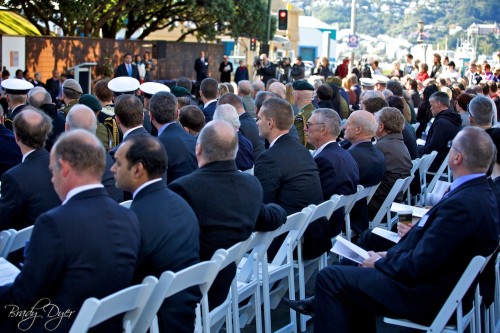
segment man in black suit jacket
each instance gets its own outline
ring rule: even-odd
[[[14,134],[3,125],[3,109],[0,108],[0,157],[1,155],[0,164],[0,178],[8,170],[20,163],[22,159],[22,154],[19,147],[16,143],[14,136]]]
[[[449,193],[420,220],[395,246],[385,253],[369,252],[370,256],[362,265],[369,268],[338,266],[330,266],[320,272],[316,280],[315,319],[314,332],[375,332],[375,316],[388,316],[408,319],[421,323],[428,324],[432,321],[472,258],[477,255],[486,256],[491,255],[498,245],[499,238],[497,205],[494,194],[488,185],[485,173],[488,168],[494,153],[493,142],[483,130],[471,127],[467,127],[458,134],[453,141],[448,164],[455,177]]]
[[[211,121],[217,105],[218,91],[218,85],[217,81],[211,78],[206,78],[201,82],[200,91],[200,96],[203,103],[204,104],[202,110],[205,116],[205,122],[207,123]]]
[[[251,175],[237,171],[235,161],[238,140],[234,128],[227,122],[220,120],[214,120],[205,126],[200,133],[196,150],[196,154],[200,168],[192,173],[173,182],[169,186],[172,190],[182,196],[193,209],[197,216],[200,227],[200,260],[209,260],[217,249],[222,248],[227,249],[239,242],[247,239],[253,231],[268,231],[276,229],[286,221],[286,214],[283,209],[276,205],[266,205],[262,203],[263,196],[262,189],[257,179]],[[227,297],[230,285],[235,273],[235,265],[230,265],[220,272],[208,294],[210,307],[214,308],[222,303]]]
[[[205,79],[208,77],[208,68],[209,62],[208,57],[205,56],[205,52],[201,50],[200,54],[200,58],[195,59],[194,69],[196,72],[196,80],[198,85]]]
[[[329,200],[333,194],[348,195],[356,193],[359,180],[359,173],[357,165],[351,154],[339,146],[336,140],[340,134],[341,120],[337,112],[332,109],[324,108],[314,110],[304,129],[307,142],[316,148],[313,154],[314,160],[318,166],[323,196],[323,200]],[[339,234],[344,228],[344,209],[339,209],[333,213],[330,219],[328,227],[328,233],[319,234],[319,232],[312,232],[318,223],[313,223],[309,228],[312,233],[317,235],[323,240],[327,251],[331,245],[331,238]]]
[[[264,101],[257,117],[257,124],[259,128],[259,134],[270,142],[270,148],[262,153],[256,161],[254,173],[261,183],[264,193],[264,203],[276,203],[285,209],[288,215],[298,212],[311,204],[320,204],[323,200],[322,191],[318,168],[309,151],[288,133],[293,123],[293,111],[291,105],[286,101],[279,98],[270,98]],[[304,247],[304,258],[317,257],[315,243]],[[279,238],[272,243],[268,256],[273,257],[281,245],[283,239]]]
[[[162,178],[166,171],[167,165],[167,156],[161,143],[149,135],[136,135],[123,142],[115,155],[116,161],[112,168],[118,187],[134,194],[131,210],[136,213],[140,221],[141,239],[141,248],[139,254],[138,266],[135,272],[135,282],[140,283],[145,276],[152,275],[159,277],[165,271],[171,271],[176,272],[199,262],[199,228],[196,216],[185,200],[167,188]],[[194,289],[182,292],[166,299],[158,313],[160,332],[192,332],[194,328],[195,308],[200,299],[200,293]]]
[[[363,110],[359,110],[352,113],[347,120],[345,127],[345,131],[344,138],[351,143],[348,151],[353,157],[356,162],[359,169],[359,183],[366,188],[379,184],[385,175],[386,165],[384,154],[376,147],[372,144],[371,140],[375,135],[378,125],[374,116],[369,112]],[[351,223],[351,229],[359,235],[368,228],[369,224],[367,204],[366,199],[359,201],[354,205],[350,215]]]
[[[123,63],[118,66],[115,70],[114,75],[114,77],[126,76],[134,78],[140,81],[140,78],[138,69],[136,65],[132,63],[132,54],[130,53],[126,53],[123,57]]]
[[[143,127],[144,119],[143,104],[137,96],[125,94],[118,96],[115,100],[115,104],[114,109],[116,122],[123,135],[122,143],[129,139],[139,135],[149,135],[149,132]],[[118,149],[121,143],[117,146],[113,147],[110,151],[112,157]]]
[[[78,129],[83,129],[95,135],[98,122],[94,112],[87,106],[80,104],[75,104],[70,110],[66,119],[66,123],[65,130],[68,131]],[[101,178],[101,182],[108,193],[109,196],[117,202],[122,202],[124,199],[124,192],[116,187],[113,175],[110,169],[114,162],[114,161],[110,154],[107,152],[105,153],[106,163],[105,168]]]
[[[198,166],[195,154],[196,139],[185,131],[176,121],[178,115],[177,104],[177,98],[172,94],[168,92],[159,92],[154,94],[150,101],[150,115],[153,124],[158,131],[158,138],[163,144],[168,156],[167,183],[170,183],[180,177],[187,175],[196,170]]]
[[[55,68],[52,72],[52,78],[49,78],[46,82],[45,88],[49,93],[51,95],[52,101],[56,105],[57,109],[61,108],[62,103],[61,100],[62,86],[62,82],[60,78],[60,72],[56,69]]]
[[[84,130],[74,130],[61,136],[51,152],[50,166],[53,176],[54,187],[64,204],[43,214],[37,220],[27,250],[27,256],[23,267],[13,284],[0,287],[0,306],[2,313],[0,324],[2,332],[13,332],[13,328],[6,325],[19,325],[20,318],[11,318],[7,321],[8,314],[16,305],[21,310],[30,309],[38,303],[39,307],[48,303],[58,307],[50,309],[68,313],[60,322],[51,321],[46,311],[37,311],[38,316],[29,330],[31,332],[46,332],[46,327],[50,327],[55,332],[68,332],[83,302],[90,297],[102,298],[131,285],[140,247],[140,233],[138,219],[132,211],[120,206],[107,195],[100,181],[104,166],[104,149],[96,137]],[[108,332],[121,330],[121,318],[118,317],[97,327],[95,332]],[[26,322],[19,326],[26,329],[30,323]]]
[[[3,230],[12,228],[18,230],[33,225],[38,216],[57,206],[61,203],[51,183],[51,174],[49,170],[49,154],[44,148],[47,135],[52,130],[51,119],[46,115],[32,107],[28,107],[14,119],[14,129],[17,139],[17,143],[22,153],[23,162],[4,173],[1,179],[0,216],[0,229]]]

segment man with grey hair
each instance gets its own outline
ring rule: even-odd
[[[66,118],[65,132],[67,132],[79,129],[85,130],[96,136],[97,120],[94,111],[85,105],[81,104],[75,104],[70,109]],[[120,202],[124,200],[124,192],[116,187],[114,177],[111,171],[114,161],[110,154],[106,151],[105,156],[105,160],[106,164],[101,178],[101,182],[106,190],[109,196],[117,202]]]
[[[220,248],[226,249],[239,242],[247,239],[253,231],[265,231],[277,229],[286,219],[286,213],[278,205],[263,205],[263,192],[258,180],[252,176],[238,171],[235,162],[238,146],[238,138],[233,126],[223,120],[212,120],[201,131],[197,141],[196,152],[199,168],[190,174],[180,178],[169,184],[169,188],[183,197],[193,209],[197,216],[200,227],[200,261],[209,260],[216,250]],[[235,273],[236,266],[231,265],[220,272],[208,294],[210,307],[214,308],[221,304],[227,297],[230,285]]]
[[[252,85],[252,98],[255,100],[256,97],[259,92],[264,91],[265,91],[265,85],[263,81],[255,81]]]
[[[491,100],[490,98],[482,95],[478,95],[471,100],[469,104],[469,108],[468,110],[471,116],[471,125],[479,127],[484,129],[488,129],[492,127],[493,111]]]
[[[49,169],[49,152],[44,148],[48,133],[52,130],[51,120],[48,116],[31,106],[27,106],[24,110],[15,117],[13,124],[16,142],[22,153],[22,163],[12,168],[3,174],[1,178],[0,217],[0,230],[14,229],[20,230],[34,224],[39,215],[57,206],[61,203],[51,183],[51,175]],[[15,260],[22,261],[22,254]]]
[[[444,92],[439,91],[432,94],[429,100],[433,117],[434,115],[434,120],[429,130],[424,146],[418,146],[418,151],[420,155],[428,154],[433,151],[437,151],[437,155],[429,169],[429,171],[433,172],[437,171],[445,159],[449,151],[448,144],[454,138],[461,128],[462,121],[460,115],[450,108],[450,100],[448,95]]]
[[[283,99],[285,99],[286,95],[286,87],[283,83],[279,82],[273,82],[269,87],[268,91],[275,93],[278,96]]]
[[[237,133],[238,137],[238,148],[237,155],[235,160],[238,170],[245,171],[253,168],[254,164],[253,152],[253,148],[252,144],[239,130],[240,126],[240,122],[237,111],[232,105],[228,104],[221,104],[223,105],[218,105],[215,111],[213,119],[224,120],[231,124],[234,128]]]
[[[242,80],[238,82],[238,95],[243,103],[244,109],[250,116],[250,117],[254,118],[256,117],[255,110],[255,103],[253,98],[252,97],[252,92],[253,92],[251,83],[247,80]]]
[[[174,95],[168,92],[158,92],[151,97],[150,104],[150,115],[153,125],[158,131],[158,138],[163,144],[167,153],[168,158],[167,183],[170,183],[176,179],[192,172],[197,169],[197,165],[195,151],[196,139],[184,130],[181,125],[176,122],[178,116],[177,99]]]
[[[357,164],[351,154],[339,146],[336,141],[340,133],[341,127],[341,122],[340,117],[337,112],[332,109],[324,108],[314,110],[306,125],[305,130],[306,140],[317,149],[313,153],[314,160],[318,166],[323,196],[323,200],[329,200],[331,196],[335,194],[344,195],[349,195],[356,192],[359,181],[359,173]],[[331,241],[331,238],[336,236],[342,231],[344,224],[344,212],[343,209],[334,212],[330,219],[328,227],[328,233],[312,232],[320,235],[325,238],[325,242]],[[315,222],[311,227],[317,226]]]
[[[52,120],[52,124],[53,128],[51,133],[49,135],[45,147],[49,152],[57,139],[59,135],[63,133],[65,129],[65,124],[64,113],[58,111],[56,105],[52,102],[52,98],[49,92],[46,91],[43,87],[39,86],[32,89],[28,94],[28,104],[38,109],[48,115]]]
[[[259,136],[258,129],[255,120],[251,117],[249,113],[245,111],[242,101],[237,95],[231,93],[227,93],[220,97],[218,101],[218,105],[228,104],[233,106],[236,110],[239,116],[240,126],[240,132],[252,143],[253,149],[253,157],[255,161],[258,157],[265,149],[264,139]]]
[[[76,313],[86,299],[90,297],[102,298],[129,286],[132,280],[138,258],[141,239],[138,219],[132,211],[119,205],[108,196],[100,181],[105,165],[105,149],[95,136],[84,130],[75,130],[61,135],[51,151],[49,166],[55,190],[63,204],[39,216],[26,249],[26,259],[20,272],[13,284],[0,287],[0,305],[3,310],[14,306],[20,309],[30,309],[34,307],[56,305],[60,311],[66,315],[54,327],[63,332],[69,331],[76,317]],[[30,327],[35,332],[44,332],[54,317],[46,312],[40,311]],[[115,318],[99,326],[100,330],[108,332],[120,330],[122,318]],[[14,325],[19,325],[19,319],[4,317],[0,326],[2,332],[15,332]],[[38,189],[44,195],[48,195]]]

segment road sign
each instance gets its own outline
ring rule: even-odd
[[[348,47],[353,48],[358,48],[359,44],[359,40],[357,35],[353,34],[355,35],[349,35],[348,46]]]

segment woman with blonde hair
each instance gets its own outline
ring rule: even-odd
[[[285,87],[286,87],[286,95],[285,100],[289,102],[291,104],[294,114],[294,116],[298,114],[299,113],[299,109],[298,108],[295,104],[294,91],[292,84],[293,83],[287,83]]]
[[[346,77],[342,79],[342,89],[347,92],[347,93],[349,97],[349,104],[352,106],[356,104],[357,97],[355,92],[352,90],[351,89],[352,85],[351,80],[350,81],[347,75]]]

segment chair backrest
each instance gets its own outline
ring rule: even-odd
[[[346,215],[350,210],[355,202],[357,196],[357,192],[349,195],[334,195],[329,199],[331,200],[335,198],[333,197],[338,197],[337,202],[337,203],[334,210],[335,211],[339,209],[344,208],[346,212],[345,211]]]
[[[415,131],[417,130],[420,124],[421,123],[417,122],[413,124],[412,123],[412,127],[413,127]]]
[[[363,187],[362,185],[358,185],[358,190],[356,196],[355,202],[356,202],[364,198],[366,198],[367,203],[371,202],[370,201],[377,189],[380,184],[379,182],[378,184],[373,186],[367,187]]]
[[[434,176],[431,181],[427,187],[427,191],[430,192],[432,191],[437,182],[441,177],[448,166],[448,162],[449,154],[451,153],[448,153],[441,165],[434,175]],[[448,181],[452,182],[451,181],[451,178],[449,174],[448,175]],[[449,170],[448,174],[450,172]]]
[[[412,168],[410,172],[413,176],[415,173],[419,168],[423,160],[423,158],[417,158],[414,160],[412,160]]]
[[[461,304],[462,299],[486,263],[486,259],[481,256],[475,256],[471,261],[452,291],[450,295],[446,301],[431,325],[428,332],[442,332],[444,328],[453,314]],[[457,318],[458,322],[461,318]]]
[[[406,192],[410,187],[410,185],[414,177],[414,176],[412,173],[410,176],[406,177],[400,191],[403,194],[407,193]]]
[[[23,248],[30,239],[34,226],[30,226],[18,231],[10,229],[11,236],[10,240],[1,255],[5,257],[10,253]]]
[[[266,254],[268,249],[275,237],[277,230],[272,231],[262,232],[254,232],[254,237],[248,246],[247,251],[250,250],[251,251],[247,259],[243,265],[239,267],[238,271],[236,275],[237,281],[248,283],[252,278],[254,271],[254,267],[253,265],[254,261],[261,262]]]
[[[334,195],[329,199],[318,205],[312,205],[308,206],[314,211],[310,217],[310,222],[317,220],[318,218],[325,217],[329,219],[334,211],[335,211],[337,203],[340,198],[340,196],[336,196]]]
[[[423,155],[421,159],[422,159],[422,161],[419,167],[419,169],[420,177],[425,179],[425,176],[429,168],[433,162],[437,155],[437,151],[432,151],[431,153]]]
[[[140,314],[148,301],[159,280],[152,276],[149,276],[144,279],[142,283],[119,291],[100,300],[96,298],[88,298],[83,304],[69,332],[72,333],[82,333],[87,332],[90,328],[103,322],[121,313],[134,312]],[[124,318],[123,325],[125,332],[131,332],[132,325],[129,319]]]
[[[386,214],[390,209],[391,204],[392,204],[401,190],[406,180],[408,177],[404,179],[398,179],[394,184],[392,188],[381,205],[377,213],[371,222],[370,228],[376,228],[382,221]]]
[[[4,230],[0,232],[0,257],[5,257],[3,254],[4,251],[9,244],[11,239],[11,232],[8,230]]]
[[[224,256],[219,253],[212,257],[210,261],[204,261],[186,268],[176,273],[169,271],[162,273],[158,283],[154,289],[153,293],[141,314],[136,314],[132,313],[124,318],[131,321],[134,332],[146,332],[153,320],[165,299],[181,291],[194,286],[199,286],[202,296],[205,297],[211,285],[215,279],[219,271],[220,266],[224,260]]]
[[[250,244],[255,236],[253,232],[248,239],[240,242],[234,245],[230,248],[226,250],[224,249],[220,249],[215,252],[214,255],[220,254],[225,257],[219,269],[221,270],[234,262],[237,266],[241,259],[247,251]]]
[[[126,208],[130,208],[131,204],[132,204],[132,200],[127,200],[125,201],[119,203],[119,204],[124,207]]]
[[[306,207],[301,211],[288,216],[286,223],[279,228],[276,233],[275,237],[283,234],[288,233],[280,248],[277,253],[273,259],[272,264],[277,265],[282,265],[287,259],[287,242],[291,242],[292,248],[294,249],[300,239],[306,228],[308,220],[312,213],[312,209],[310,207]]]

